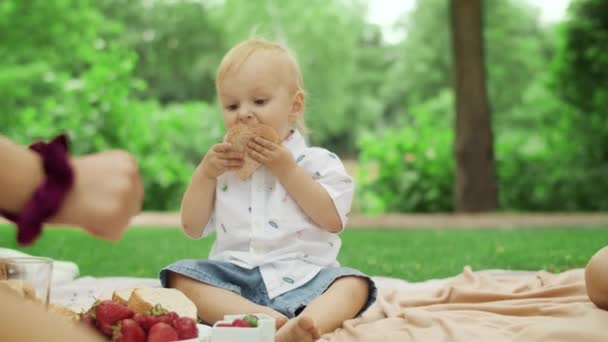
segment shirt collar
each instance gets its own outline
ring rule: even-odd
[[[283,142],[283,145],[293,153],[291,154],[295,154],[308,147],[305,140],[301,133],[296,129],[292,129],[291,132]]]

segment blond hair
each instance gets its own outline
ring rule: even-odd
[[[273,52],[278,54],[284,58],[284,64],[290,76],[289,89],[293,94],[300,92],[305,95],[303,83],[303,79],[300,67],[291,51],[283,45],[260,38],[251,38],[236,45],[228,51],[221,61],[216,74],[216,90],[219,90],[218,85],[226,76],[232,72],[236,72],[247,59],[256,52],[262,51]],[[309,131],[304,122],[303,116],[300,116],[294,123],[294,128],[298,129],[302,134],[306,135]]]

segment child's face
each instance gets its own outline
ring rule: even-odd
[[[289,76],[284,66],[284,62],[280,60],[282,56],[262,51],[258,51],[249,57],[240,67],[237,72],[228,73],[218,84],[218,93],[224,116],[225,125],[227,129],[238,123],[251,123],[258,122],[273,127],[281,138],[285,138],[288,134],[294,121],[301,113],[303,106],[303,97],[301,93],[290,92],[288,84]]]

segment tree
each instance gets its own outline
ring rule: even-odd
[[[497,210],[497,199],[496,176],[494,159],[493,140],[490,111],[486,93],[485,68],[482,29],[482,11],[481,0],[452,0],[451,7],[452,38],[454,63],[454,85],[456,97],[456,133],[455,154],[457,163],[455,188],[456,200],[456,210],[460,212],[476,212]]]
[[[521,116],[513,111],[521,106],[528,87],[542,74],[550,59],[549,52],[551,45],[546,29],[539,24],[539,12],[522,1],[512,0],[483,1],[482,6],[485,20],[483,34],[485,42],[484,46],[487,65],[486,73],[488,93],[494,116],[494,124],[497,129],[525,129],[529,127],[529,119],[534,120],[533,115]],[[410,111],[410,107],[430,101],[447,89],[451,89],[453,84],[450,36],[450,17],[449,0],[425,0],[417,1],[415,9],[402,19],[400,24],[407,33],[405,40],[399,45],[400,57],[394,64],[387,76],[383,91],[387,110],[384,115],[391,123],[403,123]],[[446,112],[443,120],[450,120],[451,114]]]

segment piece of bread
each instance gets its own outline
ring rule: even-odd
[[[260,164],[249,156],[247,144],[254,137],[263,137],[275,143],[279,143],[279,137],[275,130],[270,126],[258,123],[254,123],[249,125],[241,124],[237,124],[231,127],[226,136],[225,141],[231,143],[236,151],[245,153],[244,162],[243,167],[236,171],[238,177],[243,180],[249,178],[260,166]]]
[[[79,319],[79,313],[67,307],[57,303],[49,303],[48,307],[48,311],[52,312],[56,314],[69,320],[76,321],[80,320]]]
[[[177,289],[167,288],[160,288],[144,287],[134,289],[131,294],[128,301],[128,307],[136,313],[143,313],[151,309],[158,304],[170,312],[172,311],[177,313],[181,317],[188,317],[197,320],[197,309],[193,302]]]
[[[112,299],[111,300],[116,303],[123,305],[128,306],[129,299],[134,289],[132,288],[127,288],[123,289],[115,290],[112,295]]]

